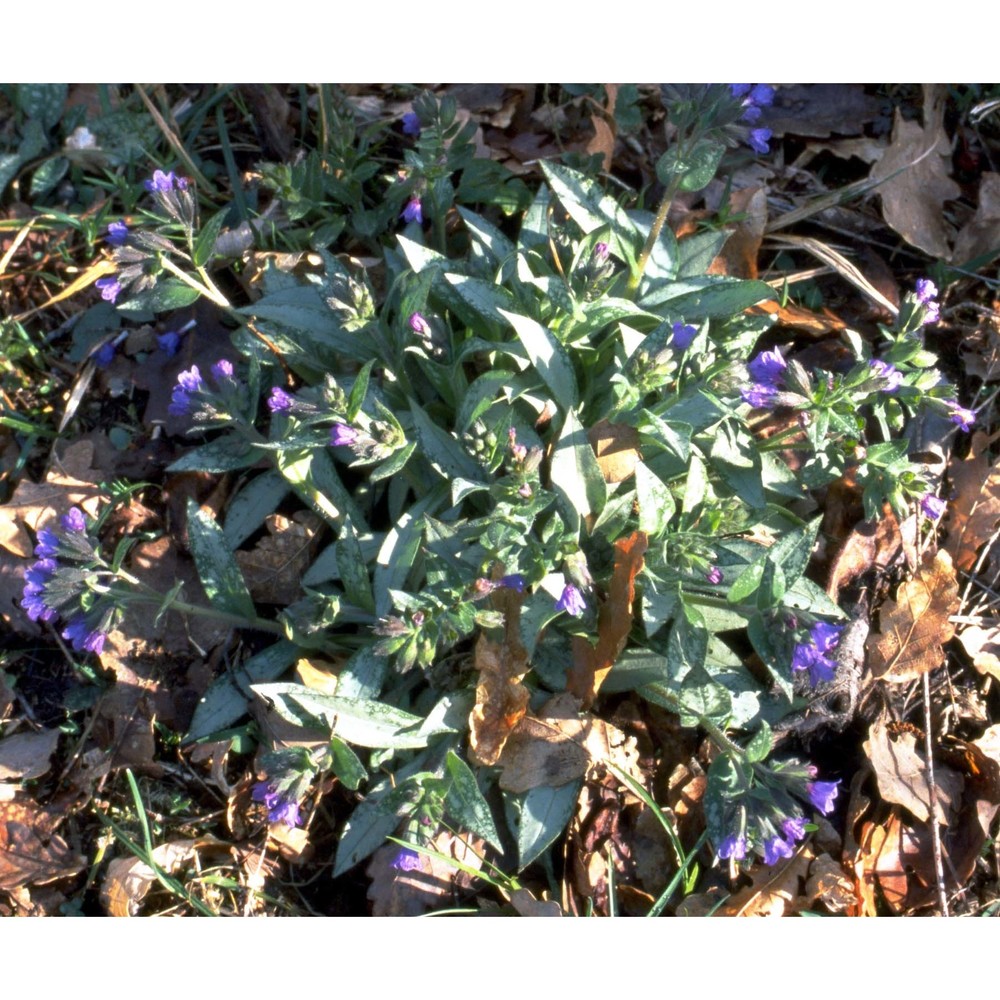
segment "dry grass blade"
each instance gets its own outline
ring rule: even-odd
[[[137,85],[136,90],[157,126],[167,141],[184,164],[187,171],[195,180],[203,193],[213,197],[217,195],[217,191],[195,164],[183,143],[158,110],[145,92],[142,86]]]

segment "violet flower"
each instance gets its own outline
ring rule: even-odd
[[[949,419],[964,431],[969,431],[976,418],[976,414],[974,410],[968,409],[963,407],[955,400],[949,400],[945,403],[949,408]]]
[[[107,634],[98,629],[90,629],[84,615],[78,615],[69,622],[62,633],[62,637],[71,643],[73,649],[78,652],[91,652],[98,654],[102,653]]]
[[[108,224],[106,240],[112,247],[119,247],[123,246],[127,239],[129,232],[128,227],[123,220],[121,220]]]
[[[409,318],[408,322],[410,327],[414,332],[423,337],[430,337],[432,334],[431,328],[425,319],[419,312],[415,312]]]
[[[44,596],[46,586],[58,567],[55,559],[47,557],[41,559],[30,567],[25,573],[25,583],[21,605],[32,621],[51,621],[56,615],[56,611],[46,603]]]
[[[566,612],[574,617],[578,617],[584,612],[586,605],[580,590],[572,584],[566,584],[558,601],[555,606],[557,610]]]
[[[419,136],[421,129],[419,116],[415,112],[411,111],[403,114],[402,119],[402,130],[403,134],[414,137]]]
[[[178,352],[180,347],[181,337],[180,333],[173,331],[169,331],[157,335],[157,339],[158,347],[169,357],[174,357]]]
[[[122,291],[123,287],[115,276],[97,279],[95,285],[101,292],[101,296],[103,300],[114,304]]]
[[[67,513],[60,519],[61,525],[65,531],[83,532],[86,530],[86,520],[81,510],[76,507],[71,507]]]
[[[763,155],[770,152],[769,141],[772,136],[772,130],[765,128],[755,128],[750,130],[747,140],[749,146],[756,152]]]
[[[359,432],[354,428],[339,421],[334,423],[331,429],[330,442],[331,446],[349,446],[356,442],[359,436]]]
[[[282,823],[290,827],[298,827],[301,823],[299,804],[294,800],[279,792],[273,785],[266,781],[256,782],[253,787],[251,796],[253,801],[264,804],[268,812],[268,821],[273,824]]]
[[[723,583],[723,574],[721,570],[718,566],[712,566],[706,575],[706,579],[710,584],[717,585]]]
[[[725,859],[742,860],[746,857],[748,848],[747,840],[743,835],[732,834],[723,839],[718,848],[718,855],[720,859]]]
[[[410,198],[401,214],[401,216],[405,222],[415,222],[419,224],[423,222],[421,199],[415,195]]]
[[[673,347],[679,351],[685,351],[691,344],[697,335],[698,331],[696,327],[679,322],[675,322],[672,328],[672,339]]]
[[[788,817],[782,822],[781,827],[786,840],[790,843],[794,843],[805,838],[806,834],[804,828],[806,822],[805,817]]]
[[[181,190],[187,189],[187,181],[183,178],[177,178],[172,170],[166,174],[160,169],[155,170],[152,178],[144,181],[144,186],[147,191],[152,193],[157,192],[164,193],[173,190],[175,186]]]
[[[220,359],[211,366],[210,370],[213,377],[218,381],[225,379],[232,379],[234,376],[234,366],[228,359]]]
[[[293,398],[280,387],[276,386],[272,388],[271,393],[267,401],[267,406],[272,413],[284,413],[291,410],[294,402]]]
[[[872,359],[869,363],[872,374],[885,381],[884,385],[880,387],[880,390],[887,393],[894,393],[902,384],[904,380],[904,376],[899,370],[889,363],[876,359]]]
[[[526,585],[526,580],[524,576],[520,574],[511,574],[503,576],[498,582],[496,586],[512,589],[519,593],[524,593]]]
[[[755,409],[765,408],[771,406],[775,401],[777,394],[777,390],[772,387],[758,384],[754,384],[740,390],[741,399]]]
[[[819,684],[834,680],[837,664],[830,655],[839,641],[843,627],[823,622],[818,622],[812,627],[809,638],[805,642],[797,644],[793,651],[791,666],[793,672],[808,671],[811,686],[815,687]]]
[[[807,783],[806,787],[811,802],[818,811],[825,815],[830,813],[833,809],[833,804],[838,792],[839,781],[829,782],[816,781]]]
[[[929,519],[935,521],[939,519],[945,512],[947,506],[947,502],[932,493],[927,493],[920,499],[920,508],[923,514]]]
[[[754,381],[761,386],[773,388],[779,388],[783,382],[784,376],[787,369],[787,363],[778,350],[774,350],[761,352],[747,364],[747,369]]]
[[[926,305],[938,296],[938,290],[934,283],[929,279],[920,278],[915,282],[915,291],[917,302],[922,305]]]
[[[193,365],[190,370],[180,372],[177,377],[177,383],[172,390],[172,400],[168,408],[168,413],[174,415],[186,415],[190,409],[190,394],[198,391],[203,388],[204,384],[197,365]],[[213,374],[218,366],[213,365]]]
[[[116,350],[116,344],[115,340],[111,340],[104,343],[92,356],[94,362],[99,368],[104,369],[110,365],[114,358]]]
[[[402,847],[390,865],[392,868],[401,872],[408,872],[421,869],[420,855],[415,851],[407,847]]]
[[[763,860],[765,865],[771,866],[777,863],[780,858],[790,858],[794,853],[794,846],[779,837],[776,836],[766,841],[764,847],[764,855]]]
[[[37,543],[34,550],[35,555],[41,558],[49,558],[53,557],[57,554],[59,541],[58,535],[49,528],[43,528],[38,532],[37,539]]]

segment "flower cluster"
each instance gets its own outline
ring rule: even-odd
[[[155,170],[152,178],[144,181],[144,188],[151,193],[165,193],[173,190],[186,191],[189,183],[186,178],[176,176],[173,171],[165,173],[161,170]]]
[[[50,622],[65,611],[72,601],[76,592],[75,579],[65,586],[58,578],[61,568],[56,557],[60,555],[90,557],[92,553],[86,534],[86,519],[80,510],[74,506],[60,520],[62,535],[48,528],[39,530],[35,553],[39,560],[26,570],[21,606],[32,621]],[[77,652],[102,653],[109,629],[112,616],[97,609],[85,610],[81,609],[71,616],[61,634]],[[74,577],[78,571],[68,570]]]
[[[969,431],[976,418],[975,411],[961,406],[955,399],[945,401],[945,404],[948,408],[948,415],[950,420],[957,425],[964,431]]]
[[[275,785],[265,780],[254,784],[252,792],[252,800],[264,804],[268,812],[268,821],[273,824],[282,823],[290,827],[296,827],[301,825],[301,820],[299,804],[295,799],[279,791]]]
[[[730,91],[733,97],[742,100],[743,113],[742,120],[753,123],[760,119],[763,107],[769,107],[773,102],[776,90],[768,84],[730,84]]]
[[[114,247],[120,247],[124,245],[129,234],[129,230],[123,219],[108,224],[106,239],[109,244]]]
[[[579,617],[586,609],[586,604],[579,588],[572,584],[567,583],[564,587],[562,593],[555,606],[557,610],[564,611],[574,617]]]
[[[874,358],[868,363],[872,373],[884,383],[879,387],[882,392],[893,394],[901,386],[904,380],[903,374],[891,364]]]
[[[796,645],[792,656],[791,667],[794,672],[808,671],[810,682],[813,687],[820,683],[832,680],[835,674],[837,665],[831,655],[839,642],[844,627],[823,622],[818,622],[812,626],[808,640]]]
[[[675,322],[672,327],[672,346],[677,350],[682,352],[688,349],[697,335],[698,331],[696,327],[679,322]]]
[[[947,503],[932,493],[927,493],[920,499],[920,508],[925,517],[933,521],[940,519],[946,510]]]
[[[740,390],[741,398],[754,408],[760,408],[773,404],[783,383],[784,375],[788,364],[777,350],[763,351],[748,363],[749,374],[754,381],[751,385]]]
[[[940,306],[935,300],[939,290],[930,279],[918,279],[915,286],[916,301],[924,309],[922,323],[927,324],[936,324],[940,317]]]

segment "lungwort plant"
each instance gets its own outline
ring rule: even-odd
[[[757,348],[772,318],[753,306],[776,297],[769,284],[707,273],[729,233],[715,228],[678,240],[664,223],[673,196],[704,188],[737,142],[764,152],[770,133],[756,126],[769,87],[664,88],[673,142],[656,169],[666,192],[655,214],[605,190],[595,177],[549,161],[534,199],[497,164],[479,162],[452,105],[422,96],[402,124],[403,159],[378,173],[363,168],[357,147],[337,147],[353,188],[313,164],[315,195],[290,212],[312,235],[349,232],[382,250],[377,288],[365,268],[313,241],[312,266],[288,271],[270,257],[250,303],[229,303],[211,273],[225,266],[219,239],[237,219],[223,209],[201,225],[196,186],[167,172],[153,176],[146,228],[111,233],[118,270],[104,295],[139,317],[204,297],[219,306],[242,362],[180,372],[171,409],[194,443],[173,469],[245,473],[223,524],[191,509],[192,548],[207,594],[219,611],[260,627],[232,553],[290,493],[324,520],[330,540],[301,579],[305,597],[277,615],[284,637],[243,663],[238,674],[285,718],[330,732],[326,748],[274,750],[255,794],[275,821],[296,823],[320,775],[332,774],[361,797],[341,829],[334,874],[355,865],[394,835],[420,849],[445,825],[481,837],[518,870],[539,856],[569,822],[587,767],[562,784],[494,793],[511,730],[555,693],[569,692],[582,712],[604,693],[633,691],[707,734],[716,746],[705,801],[709,841],[728,864],[788,857],[815,811],[830,812],[839,787],[807,762],[773,754],[771,726],[836,677],[844,614],[806,574],[819,531],[817,492],[848,473],[862,486],[868,516],[909,509],[929,491],[898,432],[921,407],[935,407],[967,427],[974,415],[960,407],[921,341],[921,327],[934,319],[933,288],[922,284],[877,345],[845,334],[850,360],[835,371],[809,370],[782,347]],[[86,626],[66,625],[84,649],[95,649],[100,609],[131,598],[118,560],[73,578],[95,596],[46,603],[62,541],[43,539],[46,548],[24,600],[43,617],[64,607],[83,608]],[[209,690],[188,737],[202,739],[238,721],[247,702],[228,675]],[[343,658],[334,695],[279,679],[304,648]],[[270,167],[264,173],[278,192],[292,177]],[[81,545],[78,559],[99,566],[97,554]]]

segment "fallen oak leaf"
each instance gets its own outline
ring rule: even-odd
[[[948,505],[948,541],[946,547],[958,569],[968,572],[974,566],[979,550],[992,536],[1000,519],[1000,463],[990,464],[987,449],[992,440],[980,432],[975,432],[972,438],[970,453],[964,461],[953,461],[949,471],[956,495]]]
[[[925,554],[924,562],[913,577],[900,585],[895,600],[887,600],[880,612],[880,631],[870,633],[866,645],[873,677],[896,683],[907,682],[940,665],[944,659],[943,643],[951,639],[955,632],[955,626],[949,619],[959,606],[958,586],[951,558],[944,549],[934,554]]]
[[[268,515],[265,521],[269,534],[261,539],[252,551],[236,551],[234,555],[254,600],[263,603],[287,605],[293,603],[301,593],[301,578],[310,564],[322,523],[319,517],[308,511],[299,511],[290,519],[276,513]]]
[[[0,890],[9,891],[25,885],[43,885],[58,879],[75,875],[86,866],[87,859],[71,850],[65,840],[54,832],[63,817],[38,806],[33,800],[0,800]]]
[[[60,731],[55,729],[46,729],[36,732],[18,733],[0,740],[0,780],[18,779],[23,780],[38,778],[46,774],[50,766],[50,760],[57,747]]]

